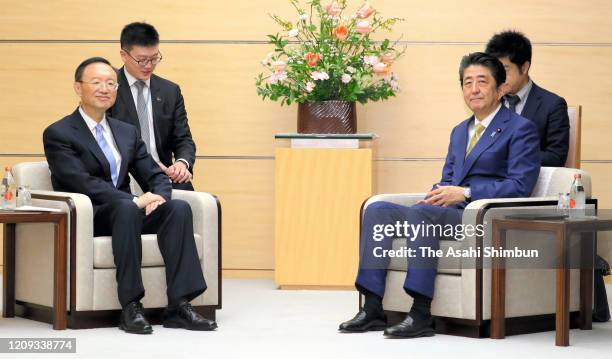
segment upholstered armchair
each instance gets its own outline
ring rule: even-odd
[[[92,205],[88,197],[82,194],[58,192],[53,191],[47,162],[27,162],[13,166],[13,174],[17,183],[31,185],[33,205],[56,208],[68,214],[68,264],[67,304],[68,328],[86,328],[102,326],[113,326],[117,324],[121,307],[117,298],[115,270],[110,237],[94,237]],[[19,224],[16,229],[16,287],[17,313],[30,318],[51,322],[53,273],[52,240],[40,240],[53,235],[53,226],[46,224]],[[208,193],[174,190],[171,197],[187,201],[192,209],[196,246],[208,287],[207,292],[191,301],[197,311],[211,319],[215,319],[215,311],[221,308],[221,207],[216,197]],[[142,301],[150,321],[154,323],[159,322],[161,312],[167,303],[164,263],[157,244],[156,235],[142,235],[142,274],[145,291],[145,296]]]
[[[491,316],[491,271],[490,258],[452,258],[442,257],[438,263],[438,273],[435,285],[435,296],[432,303],[432,313],[436,317],[436,331],[475,337],[488,336]],[[575,173],[581,173],[587,197],[587,209],[596,206],[596,200],[591,199],[591,182],[589,174],[579,169],[543,167],[531,198],[516,198],[479,200],[469,203],[463,215],[463,224],[486,224],[484,236],[467,236],[461,241],[442,240],[439,247],[445,252],[451,247],[461,249],[491,247],[492,219],[532,209],[549,209],[556,208],[559,192],[569,192]],[[527,268],[508,258],[506,274],[506,313],[508,334],[554,328],[555,298],[555,271],[553,266],[543,264],[538,268]],[[402,289],[409,259],[392,258],[389,265],[383,307],[392,318],[409,311],[413,300]],[[555,253],[555,243],[552,234],[515,231],[509,231],[506,238],[507,242],[506,248],[535,248],[546,253]],[[371,197],[363,205],[362,216],[368,205],[376,201],[387,201],[408,206],[424,198],[424,194],[406,193],[402,194],[382,194]],[[570,311],[575,312],[579,310],[579,269],[571,269]],[[395,239],[394,248],[402,246],[401,239]]]

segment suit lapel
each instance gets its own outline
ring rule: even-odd
[[[122,101],[129,114],[128,119],[123,119],[129,121],[138,128],[138,132],[140,133],[140,127],[137,112],[135,105],[135,100],[133,97],[130,87],[124,72],[126,69],[122,68],[118,71],[119,75],[119,93],[118,100]]]
[[[119,171],[117,184],[119,185],[127,174],[128,158],[129,160],[126,144],[127,139],[124,138],[125,132],[121,131],[117,128],[116,120],[107,116],[107,120],[119,152],[121,156],[121,165]]]
[[[528,93],[527,101],[520,115],[528,119],[532,119],[535,118],[535,114],[540,106],[541,104],[541,94],[537,85],[533,83],[532,87],[529,94]]]
[[[73,113],[72,118],[72,126],[75,132],[75,138],[81,139],[87,148],[93,153],[95,157],[99,162],[103,169],[105,175],[109,180],[111,177],[110,170],[110,166],[106,157],[100,148],[96,140],[87,125],[85,121],[82,117],[77,108],[77,110]]]
[[[465,159],[461,177],[459,181],[460,183],[469,172],[474,164],[481,154],[493,144],[500,136],[502,132],[506,129],[509,118],[509,111],[502,105],[499,111],[481,136],[479,140]]]
[[[463,169],[465,161],[465,156],[464,156],[467,146],[469,134],[468,130],[470,122],[473,120],[473,117],[463,122],[459,127],[457,131],[458,136],[457,140],[457,144],[454,149],[455,153],[456,168],[453,176],[456,180],[463,172]]]
[[[152,112],[155,141],[158,153],[161,153],[159,148],[159,144],[161,143],[159,136],[158,122],[159,122],[157,117],[162,113],[163,109],[163,102],[164,100],[162,96],[159,84],[158,79],[155,75],[152,75],[150,81],[150,86],[152,107],[153,113]]]

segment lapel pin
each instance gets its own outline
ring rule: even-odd
[[[162,100],[161,97],[156,97],[156,101],[159,102],[163,101]]]

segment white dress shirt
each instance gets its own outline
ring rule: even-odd
[[[515,110],[517,114],[521,115],[527,101],[530,92],[533,85],[533,83],[531,79],[529,79],[528,83],[519,90],[516,95],[520,98],[520,102],[516,105]],[[509,108],[509,104],[507,100],[505,98],[504,101],[505,106]]]
[[[468,144],[475,132],[475,130],[476,124],[480,124],[484,126],[485,130],[499,111],[501,107],[501,104],[499,104],[495,111],[494,111],[484,119],[480,122],[474,115],[474,121],[470,122],[468,130],[469,139]]]
[[[112,152],[115,159],[118,177],[121,166],[122,158],[118,150],[118,148],[111,130],[105,115],[104,115],[102,120],[100,121],[103,131],[103,135],[106,141],[110,146]],[[86,125],[90,130],[97,143],[96,129],[94,128],[99,124],[84,112],[85,111],[79,106],[79,112],[85,121]]]

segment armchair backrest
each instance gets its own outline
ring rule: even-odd
[[[581,105],[576,107],[568,107],[568,111],[570,130],[568,155],[566,160],[565,167],[572,168],[580,168],[581,152]]]
[[[544,197],[557,196],[559,192],[567,193],[569,192],[574,178],[574,174],[580,173],[582,177],[582,182],[585,189],[586,197],[591,198],[591,178],[588,173],[580,169],[560,167],[541,167],[539,178],[533,191],[531,197]]]
[[[53,191],[53,186],[52,188],[50,171],[46,161],[39,162],[22,162],[12,167],[12,173],[16,183],[19,185],[29,185],[31,190],[40,190]]]

